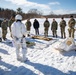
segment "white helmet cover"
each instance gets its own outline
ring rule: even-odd
[[[15,17],[15,20],[22,20],[22,16],[19,14],[18,13]]]

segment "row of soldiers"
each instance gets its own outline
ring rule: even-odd
[[[75,29],[74,29],[76,21],[75,23],[75,20],[71,14],[70,19],[68,22],[68,26],[69,28],[68,29],[69,37],[73,37],[74,38]],[[64,17],[62,17],[59,25],[60,25],[61,34],[61,38],[66,38],[65,28],[66,26],[66,20],[65,22]],[[53,37],[57,37],[58,22],[57,24],[57,22],[54,18],[51,24],[51,28]],[[44,36],[47,37],[48,35],[49,28],[50,26],[50,21],[49,23],[48,19],[47,17],[44,23]],[[39,35],[39,23],[37,19],[35,19],[33,25],[33,26],[35,30],[35,34],[38,35]],[[26,23],[26,28],[28,32],[28,36],[30,33],[31,23],[29,18]]]
[[[8,22],[7,19],[4,19],[2,23],[1,22],[2,34],[2,38],[0,35],[0,42],[3,40],[1,39],[6,40],[7,40],[6,36],[7,34],[7,30],[8,26],[11,34],[11,26],[12,24],[15,20],[15,16],[12,16]]]
[[[2,36],[3,40],[6,40],[7,28],[9,25],[9,29],[11,33],[11,26],[14,21],[15,21],[14,16],[12,16],[10,20],[9,21],[8,23],[6,19],[4,19],[4,20],[1,24],[2,32]],[[68,29],[69,37],[73,37],[74,39],[74,35],[75,29],[74,30],[75,24],[75,20],[72,15],[71,17],[70,15],[70,21],[69,19],[68,26],[69,28]],[[66,38],[65,30],[66,24],[66,20],[65,22],[64,17],[60,18],[63,20],[61,20],[59,25],[60,25],[61,34],[61,38]],[[57,22],[54,18],[53,21],[51,24],[51,28],[53,37],[57,37],[58,22],[57,24]],[[44,36],[47,37],[48,35],[49,28],[50,26],[50,21],[49,23],[48,19],[47,17],[44,23]],[[33,26],[35,30],[35,34],[38,35],[39,35],[39,23],[37,19],[35,19],[33,23]],[[32,26],[30,19],[28,19],[25,24],[26,25],[27,35],[30,36],[31,24]],[[0,40],[2,40],[1,37]]]

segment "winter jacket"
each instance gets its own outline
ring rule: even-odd
[[[70,19],[68,23],[68,24],[70,28],[74,28],[75,24],[75,19]]]
[[[49,21],[47,19],[44,23],[44,30],[47,31],[48,31],[48,29],[50,25]]]
[[[8,24],[7,20],[5,23],[4,20],[1,24],[1,26],[3,30],[7,30]]]
[[[14,21],[15,20],[10,19],[8,23],[8,25],[11,33],[11,26]]]
[[[13,37],[15,37],[20,38],[24,36],[22,35],[26,36],[26,30],[25,25],[21,22],[17,21],[19,22],[14,22],[11,27],[11,32]]]
[[[60,27],[63,28],[65,28],[66,24],[66,21],[64,20],[63,19],[60,23]]]
[[[26,27],[27,31],[30,31],[31,23],[32,22],[28,21],[26,23]]]
[[[11,26],[14,21],[15,20],[10,19],[8,23],[8,26],[11,27]]]
[[[40,28],[39,27],[39,23],[36,19],[33,24],[33,27],[36,29]]]
[[[52,22],[51,26],[51,30],[57,30],[58,26],[58,24],[55,20],[54,22]]]
[[[49,28],[50,24],[48,20],[47,19],[44,23],[44,27],[47,28]]]

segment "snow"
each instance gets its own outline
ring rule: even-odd
[[[0,61],[0,75],[76,75],[76,52],[74,50],[67,52],[61,52],[57,50],[56,50],[52,47],[57,44],[59,41],[63,41],[65,39],[61,39],[60,36],[60,29],[58,26],[58,32],[57,30],[58,36],[58,38],[52,38],[56,40],[52,41],[47,42],[49,41],[47,41],[35,39],[32,39],[27,37],[26,39],[36,43],[36,45],[31,47],[28,47],[27,50],[27,54],[26,56],[28,57],[28,61],[26,62],[21,62],[16,60],[15,48],[13,47],[12,43],[8,43],[4,41],[1,43],[0,41],[0,55],[2,59]],[[44,18],[40,19],[41,18],[37,18],[40,23],[40,29],[39,29],[41,37],[43,34],[44,36],[44,30],[43,23],[45,20]],[[31,35],[34,35],[35,33],[34,28],[33,30],[33,25],[31,28]],[[9,29],[8,31],[7,37],[11,42],[12,38],[11,40]],[[52,33],[50,29],[52,28],[49,28],[49,37],[52,37]],[[60,21],[60,18],[56,18],[56,20],[59,24]],[[68,33],[67,28],[69,27],[66,27],[66,32],[68,38]],[[52,21],[53,20],[49,18],[50,24]],[[64,19],[66,20],[68,24],[68,21],[69,19],[68,18]],[[32,24],[34,20],[35,19],[31,19]],[[27,21],[23,21],[24,24]],[[76,37],[76,32],[75,34],[75,39]],[[75,40],[76,42],[76,39]]]
[[[54,44],[53,45],[54,48],[60,51],[65,51],[76,50],[76,47],[75,42],[73,38],[66,38],[65,40],[61,41],[59,41]],[[72,43],[69,44],[66,42],[70,41]]]

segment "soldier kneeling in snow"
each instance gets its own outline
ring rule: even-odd
[[[73,38],[70,37],[66,39],[58,45],[56,45],[58,46],[54,48],[60,51],[65,51],[76,50],[76,47],[75,42]]]
[[[16,47],[16,51],[17,59],[18,60],[23,62],[27,60],[26,55],[27,50],[26,45],[26,39],[25,41],[26,32],[25,25],[21,22],[22,18],[22,16],[18,14],[19,15],[16,15],[15,19],[16,21],[12,24],[11,29],[12,36],[14,45]],[[21,59],[20,52],[20,48],[22,48],[22,57]]]

